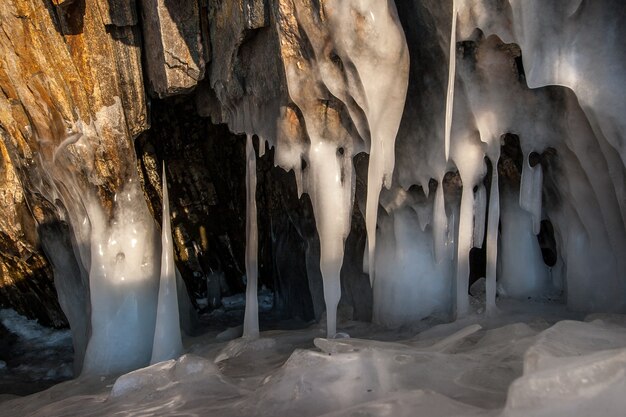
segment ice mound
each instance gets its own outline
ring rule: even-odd
[[[536,342],[525,354],[524,375],[511,384],[503,416],[593,416],[616,417],[624,415],[626,384],[626,329],[619,329],[615,327],[605,327],[602,322],[585,323],[569,321],[564,321],[541,333]]]
[[[198,356],[190,354],[185,354],[177,360],[170,360],[157,363],[148,367],[137,370],[124,375],[118,378],[114,384],[111,391],[110,398],[114,399],[131,395],[148,395],[151,393],[161,391],[183,381],[187,383],[199,380],[210,380],[218,377],[219,373],[216,367],[212,362]]]

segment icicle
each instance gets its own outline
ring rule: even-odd
[[[162,245],[161,268],[156,321],[151,360],[151,364],[179,357],[183,351],[180,327],[176,275],[170,219],[169,201],[165,165],[163,163],[163,180],[162,235],[161,239]]]
[[[441,178],[436,190],[433,211],[433,237],[435,261],[437,264],[441,262],[446,255],[447,246],[446,245],[448,224],[445,209],[445,203],[443,189],[443,181]]]
[[[293,169],[295,174],[296,186],[298,198],[301,198],[303,193],[303,175],[302,168],[298,167],[294,167]]]
[[[487,195],[485,186],[481,182],[476,192],[474,204],[474,217],[473,240],[472,246],[476,248],[482,248],[485,234],[485,226],[487,203]]]
[[[499,157],[492,161],[492,174],[490,194],[488,222],[487,229],[486,254],[487,258],[486,273],[486,310],[487,314],[493,314],[496,310],[496,305],[495,301],[496,295],[496,276],[498,249],[498,234],[500,214],[500,203],[498,177],[498,173],[497,169]]]
[[[451,32],[449,55],[449,67],[448,82],[446,100],[445,127],[444,137],[445,155],[445,160],[448,161],[450,150],[450,140],[452,121],[454,101],[456,67],[456,35],[458,6],[458,0],[453,0],[453,16]]]
[[[457,256],[456,291],[456,319],[466,316],[469,311],[469,300],[468,296],[469,282],[469,254],[471,247],[473,232],[472,232],[474,213],[474,203],[473,183],[463,187],[462,192],[458,235]]]
[[[257,338],[259,335],[258,312],[257,278],[258,272],[258,259],[257,261],[258,247],[257,212],[256,203],[256,157],[252,141],[252,136],[248,133],[246,144],[246,194],[247,198],[246,205],[246,249],[245,258],[247,282],[246,289],[246,297],[245,312],[243,334],[243,338]]]
[[[265,153],[266,147],[265,143],[266,143],[265,139],[262,136],[258,135],[259,143],[259,158],[263,157]]]
[[[376,229],[378,212],[379,196],[383,181],[384,158],[382,141],[372,138],[372,143],[370,151],[370,156],[368,168],[368,178],[366,208],[366,226],[369,270],[370,283],[373,287],[375,279],[375,269]]]
[[[532,215],[533,231],[535,235],[539,235],[541,220],[543,174],[541,164],[538,164],[534,167],[530,166],[529,158],[525,158],[523,165],[521,178],[519,202],[520,207],[527,211]]]

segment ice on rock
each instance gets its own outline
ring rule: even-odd
[[[163,196],[161,251],[162,249],[160,280],[156,316],[154,339],[152,351],[151,364],[177,358],[183,353],[180,325],[176,268],[174,261],[174,252],[170,220],[169,195],[165,167],[163,163],[163,180],[162,184]]]
[[[257,288],[258,272],[258,234],[257,217],[256,194],[256,156],[252,141],[252,136],[248,133],[246,141],[246,251],[245,258],[247,283],[246,284],[246,296],[245,311],[243,333],[243,338],[257,338],[259,334],[258,311],[258,292]]]
[[[542,202],[543,171],[540,163],[534,167],[530,165],[530,160],[526,157],[523,164],[521,178],[519,202],[520,206],[531,214],[534,234],[538,235],[540,231],[541,218]]]

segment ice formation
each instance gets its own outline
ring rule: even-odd
[[[374,260],[379,193],[382,186],[390,187],[394,164],[394,144],[403,109],[408,83],[408,50],[393,2],[383,1],[346,1],[332,0],[324,3],[317,20],[298,19],[299,13],[306,14],[305,7],[296,2],[291,9],[281,10],[280,18],[284,20],[283,26],[288,29],[299,26],[308,36],[313,52],[319,63],[308,62],[304,56],[285,55],[285,70],[290,98],[302,114],[309,142],[299,150],[295,150],[293,145],[277,141],[276,162],[286,169],[294,169],[299,190],[310,194],[320,242],[320,265],[323,278],[327,318],[327,333],[330,338],[336,334],[336,310],[341,295],[340,274],[344,253],[344,241],[349,233],[355,185],[352,157],[365,147],[370,154],[366,211],[366,224],[368,235],[370,277],[372,281],[375,273]],[[353,127],[341,121],[347,114]],[[293,33],[280,33],[287,38],[297,34]],[[306,169],[302,168],[301,160],[306,161]]]
[[[245,256],[246,272],[246,292],[245,313],[243,331],[243,337],[248,338],[257,338],[259,335],[257,281],[258,279],[258,234],[257,217],[256,194],[256,156],[252,141],[252,136],[248,133],[246,141],[246,252]],[[259,140],[259,150],[265,146],[263,141]]]
[[[161,266],[154,339],[150,364],[177,358],[182,354],[183,350],[180,325],[177,286],[176,267],[174,261],[174,252],[170,220],[169,195],[165,167],[164,163],[162,186],[163,191],[161,243]]]

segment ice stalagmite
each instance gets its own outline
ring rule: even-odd
[[[533,167],[528,159],[526,159],[523,164],[521,178],[519,202],[520,206],[531,214],[533,222],[533,232],[535,235],[539,234],[541,221],[542,199],[543,172],[540,164]]]
[[[166,360],[178,358],[183,352],[180,327],[176,275],[176,267],[174,261],[174,254],[171,229],[168,190],[164,163],[163,168],[163,181],[162,185],[163,193],[161,249],[162,247],[160,280],[155,329],[151,362],[152,364]]]
[[[496,280],[498,247],[498,239],[500,212],[498,174],[497,169],[498,159],[492,160],[492,172],[488,216],[486,250],[487,261],[486,268],[486,312],[490,314],[494,313],[496,308],[495,300],[496,296]]]
[[[246,248],[245,259],[247,283],[246,288],[246,299],[244,323],[243,338],[257,338],[259,335],[258,312],[257,284],[258,272],[258,235],[257,218],[256,195],[256,157],[254,148],[252,142],[252,135],[248,134],[246,141]]]

